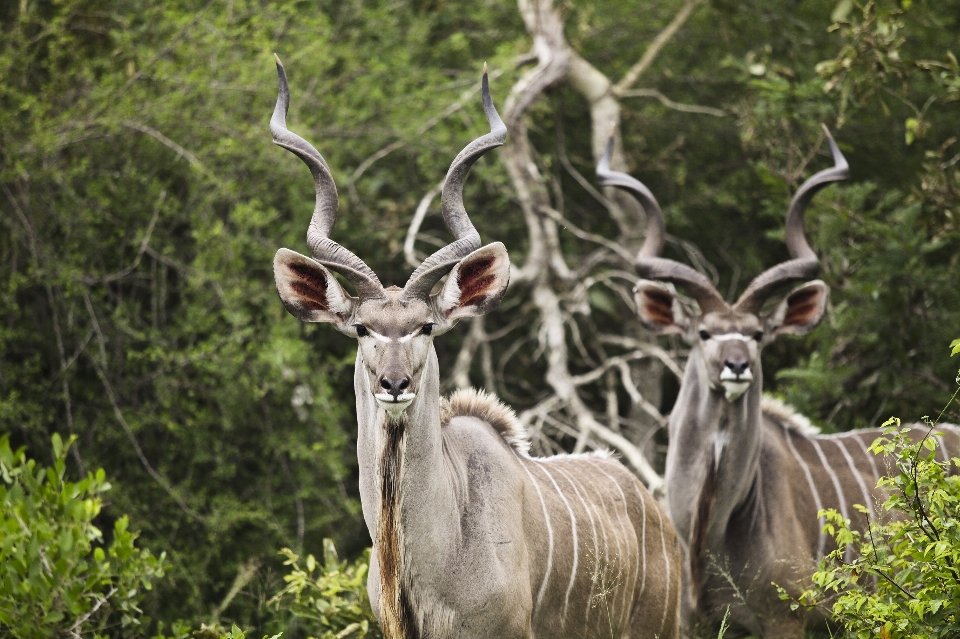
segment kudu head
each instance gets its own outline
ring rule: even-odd
[[[469,143],[453,161],[447,174],[441,198],[444,221],[457,239],[427,258],[411,275],[404,286],[384,288],[375,273],[356,255],[329,238],[339,208],[336,187],[326,162],[312,145],[286,128],[285,118],[289,103],[289,91],[283,66],[278,59],[279,95],[270,125],[274,143],[297,155],[312,171],[316,189],[316,205],[306,236],[313,258],[282,248],[274,258],[275,281],[281,300],[288,311],[304,322],[331,322],[338,331],[358,339],[361,358],[377,403],[396,419],[415,398],[434,337],[450,329],[459,318],[485,314],[498,306],[508,286],[510,266],[506,248],[499,242],[482,247],[480,237],[464,209],[462,193],[465,176],[476,160],[489,150],[503,144],[507,131],[490,98],[486,66],[482,79],[482,101],[491,132]],[[352,297],[330,272],[339,273],[355,288],[357,295]],[[430,294],[435,284],[448,273],[449,277],[438,293]]]
[[[786,242],[791,259],[769,269],[754,279],[735,303],[728,304],[706,277],[687,265],[659,257],[665,242],[665,226],[663,214],[655,198],[646,186],[627,174],[611,171],[609,165],[613,142],[612,137],[596,170],[602,184],[627,190],[643,205],[648,217],[648,233],[634,263],[641,278],[634,290],[638,315],[642,324],[657,334],[680,334],[701,357],[710,390],[724,394],[727,401],[737,401],[760,374],[760,350],[781,334],[804,334],[816,326],[822,318],[829,290],[821,280],[808,281],[789,292],[772,310],[761,312],[765,303],[782,284],[815,276],[820,263],[804,237],[803,213],[815,193],[830,183],[849,177],[848,165],[829,132],[824,127],[834,160],[834,167],[817,173],[802,184],[791,201],[786,218]],[[696,300],[700,313],[692,312],[679,302],[673,290],[663,283],[675,284]]]

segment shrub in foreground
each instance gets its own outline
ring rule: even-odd
[[[960,459],[954,458],[948,462],[936,461],[936,451],[941,444],[932,423],[930,436],[915,444],[910,441],[908,432],[895,417],[886,423],[885,436],[878,438],[871,447],[872,452],[886,454],[894,464],[892,476],[881,479],[879,485],[887,489],[889,496],[883,505],[884,523],[871,522],[864,533],[851,529],[850,521],[832,509],[823,512],[828,520],[824,530],[836,539],[839,548],[824,559],[813,577],[814,587],[803,594],[794,606],[828,605],[834,617],[852,638],[946,639],[960,637],[960,476],[948,474],[952,466],[960,466]],[[844,562],[844,551],[850,544],[858,552],[850,562]],[[857,505],[862,517],[867,517],[866,509]]]
[[[0,437],[0,635],[22,639],[57,637],[116,637],[142,634],[140,603],[154,582],[164,574],[164,553],[157,558],[148,550],[135,547],[137,534],[129,530],[127,517],[118,518],[106,537],[93,521],[101,512],[103,494],[111,488],[102,469],[77,482],[65,479],[66,455],[72,439],[64,443],[56,433],[52,439],[54,462],[52,467],[46,467],[27,457],[24,449],[12,450],[8,436]]]

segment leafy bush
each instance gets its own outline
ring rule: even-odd
[[[156,557],[148,550],[135,547],[136,533],[129,531],[127,517],[120,517],[114,524],[109,542],[93,521],[101,513],[102,495],[111,488],[102,469],[75,483],[65,479],[66,453],[74,439],[65,442],[55,433],[52,438],[54,465],[46,468],[27,458],[24,448],[12,451],[7,434],[0,438],[0,611],[0,634],[25,639],[66,636],[73,637],[127,636],[138,633],[142,615],[138,605],[155,580],[164,575],[164,554]]]
[[[366,578],[369,566],[369,549],[354,563],[340,562],[332,539],[324,539],[323,546],[324,552],[323,565],[319,564],[313,555],[308,553],[301,568],[300,557],[288,548],[284,548],[280,553],[286,557],[284,564],[292,567],[291,572],[283,578],[287,585],[267,603],[277,611],[287,613],[303,626],[311,638],[328,639],[360,638],[379,639],[383,636],[371,608],[366,588]]]
[[[838,548],[824,559],[813,577],[814,587],[804,593],[794,605],[816,606],[831,602],[832,613],[852,637],[863,639],[879,636],[883,638],[928,639],[960,636],[960,474],[949,475],[951,465],[960,467],[960,459],[955,457],[948,462],[937,462],[938,435],[935,421],[925,417],[931,429],[927,436],[914,444],[909,437],[909,429],[901,428],[900,419],[892,418],[885,423],[885,434],[869,447],[875,454],[884,454],[893,464],[893,474],[877,483],[890,495],[883,506],[886,524],[872,521],[864,533],[851,529],[851,522],[832,509],[820,512],[828,518],[824,529],[836,539]],[[849,563],[844,561],[844,552],[850,544],[859,554]],[[868,516],[866,508],[856,505],[864,517]]]

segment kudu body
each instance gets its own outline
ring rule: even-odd
[[[480,248],[480,238],[463,208],[462,187],[468,169],[483,153],[502,144],[507,133],[490,99],[486,73],[483,78],[483,104],[492,132],[470,143],[452,163],[442,194],[443,216],[457,240],[422,262],[403,288],[384,288],[372,270],[352,253],[329,238],[337,210],[336,190],[326,163],[312,145],[286,129],[285,118],[289,97],[284,71],[278,60],[280,95],[271,123],[275,143],[295,153],[310,167],[316,183],[317,203],[307,236],[314,259],[281,248],[274,261],[276,284],[285,307],[303,322],[331,322],[338,331],[358,339],[355,385],[359,431],[357,445],[363,515],[374,541],[368,584],[371,601],[387,638],[677,637],[681,581],[679,543],[666,515],[634,476],[613,459],[595,454],[538,459],[527,456],[528,442],[512,411],[481,391],[460,391],[448,400],[441,398],[438,362],[432,340],[463,318],[495,309],[506,290],[510,266],[506,250],[499,242]],[[340,272],[357,288],[358,297],[349,296],[329,270]],[[449,274],[439,293],[430,295],[435,283]]]
[[[596,170],[604,185],[614,185],[633,193],[648,212],[649,232],[635,262],[641,278],[634,291],[640,321],[654,333],[679,335],[692,347],[669,423],[669,444],[665,474],[666,508],[679,534],[684,552],[683,626],[692,631],[694,625],[706,626],[710,637],[729,607],[732,630],[767,638],[801,639],[808,624],[824,622],[800,610],[793,613],[770,583],[777,583],[796,596],[807,585],[820,557],[831,550],[817,511],[834,507],[862,530],[867,519],[852,507],[856,502],[874,510],[885,497],[875,486],[886,468],[867,448],[882,430],[868,429],[826,436],[787,406],[762,394],[761,348],[782,334],[805,334],[820,322],[829,292],[823,281],[812,280],[790,291],[772,310],[761,312],[765,302],[783,283],[810,278],[818,272],[818,259],[804,238],[802,213],[814,194],[828,184],[848,177],[847,163],[827,132],[835,166],[814,175],[797,190],[786,216],[786,242],[792,259],[770,269],[754,279],[736,303],[729,305],[703,275],[683,264],[659,257],[666,235],[662,211],[650,191],[634,177],[609,171],[609,151]],[[699,305],[699,313],[687,308],[662,281],[682,287]],[[946,448],[957,451],[957,431],[945,426]],[[914,429],[920,437],[927,428]]]

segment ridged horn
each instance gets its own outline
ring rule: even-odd
[[[447,173],[441,196],[442,213],[445,223],[455,237],[455,241],[426,258],[410,276],[403,290],[401,300],[426,299],[435,284],[455,266],[463,257],[480,248],[482,240],[469,218],[463,203],[463,185],[469,169],[486,152],[503,144],[506,138],[507,130],[494,105],[490,95],[487,68],[484,63],[481,87],[483,107],[490,128],[490,132],[474,140],[459,153],[452,163]]]
[[[754,278],[735,304],[734,309],[741,312],[756,313],[760,311],[766,299],[781,285],[790,281],[808,279],[815,276],[819,270],[819,260],[806,239],[803,226],[804,212],[815,194],[831,183],[847,179],[850,175],[848,164],[826,126],[822,125],[829,144],[834,162],[834,166],[816,173],[803,183],[793,197],[787,212],[785,227],[785,240],[791,259],[767,270]]]
[[[286,116],[289,105],[289,89],[285,71],[279,57],[275,55],[279,82],[279,93],[275,109],[271,118],[270,127],[274,143],[298,156],[309,168],[314,178],[316,193],[316,203],[307,234],[307,242],[315,259],[325,266],[345,276],[356,289],[358,296],[363,299],[384,297],[383,287],[375,273],[355,254],[329,238],[337,217],[338,201],[336,186],[328,166],[319,152],[308,142],[286,128]]]
[[[706,277],[689,266],[672,260],[659,257],[665,243],[665,223],[663,213],[656,199],[648,188],[637,179],[627,174],[610,170],[610,165],[615,137],[611,135],[595,171],[603,186],[614,186],[626,191],[635,197],[643,207],[647,215],[648,223],[646,238],[635,259],[635,268],[640,276],[647,279],[666,281],[681,287],[696,300],[703,313],[727,310],[729,306]]]

